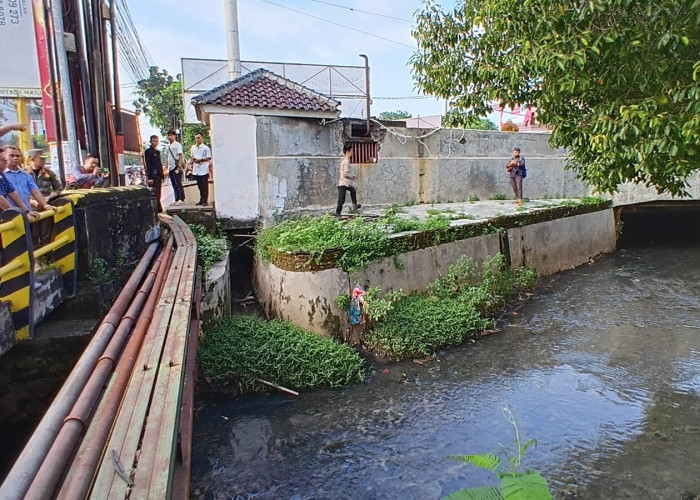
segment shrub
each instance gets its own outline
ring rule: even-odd
[[[205,276],[213,263],[222,259],[229,247],[228,239],[219,237],[208,232],[204,226],[199,224],[193,224],[189,226],[195,237],[197,244],[197,252],[199,261],[202,265]]]
[[[373,289],[371,301],[380,304],[381,315],[375,314],[373,319],[376,323],[363,336],[363,343],[366,348],[382,356],[398,360],[409,357],[431,355],[443,347],[460,344],[493,324],[491,316],[506,304],[506,300],[533,287],[537,280],[537,273],[531,269],[521,268],[515,271],[506,265],[504,256],[500,253],[485,260],[480,268],[470,257],[463,256],[449,268],[448,273],[430,284],[426,294],[413,293],[407,296],[391,295],[388,301],[383,302],[378,289]]]

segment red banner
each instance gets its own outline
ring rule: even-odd
[[[42,104],[45,127],[46,138],[47,142],[56,142],[56,133],[54,109],[54,104],[51,90],[52,82],[50,72],[48,49],[46,37],[45,14],[44,4],[43,0],[32,0],[35,31],[36,46],[41,86]]]

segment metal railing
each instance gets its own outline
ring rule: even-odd
[[[74,297],[76,293],[77,279],[76,225],[73,200],[68,197],[61,197],[52,202],[53,208],[41,212],[37,218],[30,222],[26,214],[17,208],[6,209],[0,215],[0,241],[2,252],[2,265],[0,269],[0,300],[8,302],[13,321],[16,341],[33,338],[34,328],[34,308],[36,297],[36,259],[45,258],[47,264],[58,269],[62,276],[64,297]],[[35,249],[32,228],[38,233],[47,223],[51,225],[49,242]]]

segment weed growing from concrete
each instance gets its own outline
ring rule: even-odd
[[[111,281],[113,276],[113,271],[106,260],[98,257],[93,260],[90,267],[90,271],[87,277],[90,282],[97,284],[105,284]]]
[[[197,250],[198,258],[202,265],[205,277],[212,264],[224,258],[225,254],[229,247],[229,243],[227,239],[208,232],[204,226],[199,224],[193,224],[189,226],[195,237],[197,244]]]

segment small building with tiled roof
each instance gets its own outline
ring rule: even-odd
[[[340,115],[340,102],[265,69],[258,69],[243,76],[219,86],[203,94],[194,97],[191,101],[195,108],[199,120],[210,125],[210,115],[215,114],[237,114],[259,116],[269,115],[283,117],[334,119]]]
[[[199,120],[210,126],[211,147],[215,181],[213,185],[215,210],[218,218],[231,221],[238,227],[255,227],[262,211],[267,212],[266,202],[261,210],[260,193],[268,193],[265,184],[269,176],[274,182],[276,169],[281,166],[283,170],[294,167],[278,162],[268,165],[266,158],[266,149],[272,137],[282,141],[299,132],[300,128],[312,130],[321,123],[334,122],[340,115],[340,101],[329,97],[265,69],[258,69],[197,96],[191,100]],[[318,136],[310,132],[295,148],[296,155],[309,148],[317,148]],[[342,156],[342,142],[337,145],[338,156]],[[279,189],[286,194],[286,185],[281,185]]]

